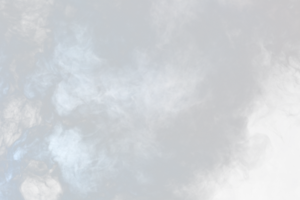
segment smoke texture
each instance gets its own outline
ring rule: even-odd
[[[61,0],[0,0],[0,195],[0,199],[48,200],[83,199],[124,200],[181,199],[199,200],[296,199],[300,197],[298,150],[299,78],[299,3],[294,1],[218,0],[161,0],[145,1],[127,0],[99,1]]]

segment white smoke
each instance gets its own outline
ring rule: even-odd
[[[299,12],[299,6],[277,1],[215,1],[201,0],[179,1],[153,0],[149,1],[131,0],[100,0],[82,1],[78,0],[58,1],[43,1],[39,3],[32,1],[1,1],[0,40],[1,86],[1,109],[5,114],[8,103],[13,97],[20,99],[17,104],[21,113],[25,105],[30,105],[40,120],[25,124],[17,117],[1,117],[2,125],[11,120],[20,120],[15,123],[20,133],[12,144],[7,145],[2,142],[3,154],[1,164],[0,198],[6,200],[28,199],[31,194],[22,195],[22,184],[29,179],[47,185],[52,178],[59,182],[61,189],[53,189],[60,194],[56,197],[61,200],[158,199],[213,199],[216,189],[227,184],[227,179],[236,168],[245,174],[263,164],[266,150],[271,147],[268,137],[258,134],[250,137],[247,128],[248,118],[264,95],[263,84],[267,82],[273,70],[271,63],[291,58],[298,53],[297,49],[289,48],[285,51],[286,41],[298,39],[299,20],[296,16]],[[45,199],[56,198],[52,193],[50,197],[41,197]]]

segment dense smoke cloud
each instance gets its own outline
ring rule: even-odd
[[[214,1],[175,0],[149,1],[96,1],[2,0],[0,4],[0,158],[0,199],[50,200],[67,199],[99,199],[124,200],[139,199],[211,199],[215,200],[238,199],[299,199],[299,189],[296,157],[298,140],[297,131],[298,110],[299,50],[298,3],[293,1],[218,0]]]

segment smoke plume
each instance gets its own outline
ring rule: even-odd
[[[267,167],[282,164],[281,155],[293,155],[299,151],[296,140],[284,138],[296,136],[300,108],[297,101],[299,92],[300,38],[300,4],[296,1],[260,0],[190,0],[186,1],[174,0],[40,0],[0,0],[0,190],[0,199],[10,200],[171,200],[272,199],[278,198],[270,195],[276,188],[273,183],[282,179],[276,177],[280,172]],[[298,199],[300,193],[292,193],[300,188],[299,170],[295,167],[291,185],[282,190],[280,199]],[[243,191],[256,191],[262,196],[245,197]],[[286,131],[292,129],[296,133],[289,137]],[[294,159],[300,166],[299,157],[295,155]],[[255,180],[260,180],[258,187]],[[255,190],[259,187],[268,189]]]

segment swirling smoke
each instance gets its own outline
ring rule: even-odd
[[[300,49],[300,5],[296,1],[260,0],[111,0],[0,0],[0,7],[0,199],[9,200],[182,200],[286,199],[299,199],[300,194],[293,191],[300,189],[299,169],[292,182],[280,195],[272,196],[276,189],[273,183],[284,179],[276,178],[280,170],[275,171],[267,166],[281,166],[285,161],[278,159],[281,143],[290,155],[299,151],[298,146],[291,146],[284,137],[292,118],[293,124],[298,123],[299,108],[297,104],[299,83]],[[292,158],[299,165],[299,156]],[[260,176],[259,186],[254,185]],[[249,193],[247,198],[243,192]]]

